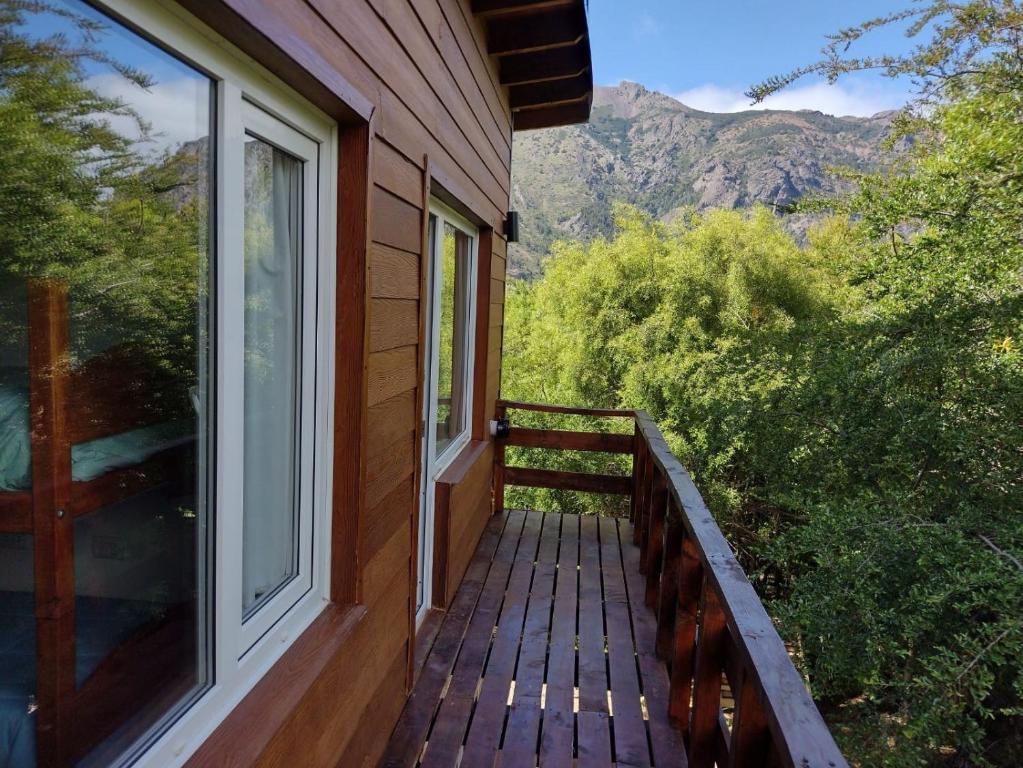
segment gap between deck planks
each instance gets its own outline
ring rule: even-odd
[[[655,619],[644,603],[645,582],[638,571],[639,557],[628,520],[534,512],[511,511],[495,516],[488,526],[430,652],[380,763],[384,768],[438,768],[499,766],[503,768],[599,768],[686,765],[681,735],[667,720],[668,674],[654,653]]]

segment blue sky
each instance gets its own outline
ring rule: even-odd
[[[49,6],[105,23],[105,30],[96,36],[95,45],[116,61],[133,66],[149,75],[153,81],[151,88],[143,89],[116,73],[108,64],[87,60],[81,62],[88,84],[103,96],[123,101],[150,124],[152,130],[146,145],[137,144],[137,150],[157,153],[208,134],[210,127],[210,80],[204,75],[111,20],[79,0],[50,0]],[[40,12],[25,14],[22,28],[33,37],[46,38],[59,33],[66,35],[73,45],[82,44],[82,33],[74,23],[45,9]],[[133,141],[140,136],[135,120],[125,116],[114,115],[107,118],[113,128]]]
[[[749,100],[742,95],[745,89],[771,75],[783,74],[798,66],[816,61],[829,33],[885,13],[911,7],[911,0],[676,0],[589,0],[589,18],[595,82],[606,86],[627,79],[679,98],[690,106],[711,111],[735,111],[748,108]],[[821,80],[805,79],[783,92],[766,106],[790,109],[817,109],[832,114],[868,115],[902,106],[909,98],[911,82],[896,82],[876,74],[856,74],[831,87]],[[902,27],[875,31],[868,41],[849,51],[863,55],[882,52],[897,53],[911,49],[913,43],[904,36]]]

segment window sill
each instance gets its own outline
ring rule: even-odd
[[[222,765],[254,765],[280,729],[294,713],[302,699],[333,658],[339,653],[367,612],[365,606],[330,603],[236,707],[188,761],[187,766]]]
[[[473,468],[480,457],[491,443],[489,441],[469,440],[452,459],[437,479],[437,484],[456,485],[463,480],[468,472]]]

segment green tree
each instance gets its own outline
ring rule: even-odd
[[[76,11],[70,3],[0,1],[0,175],[0,278],[6,286],[21,286],[31,277],[55,278],[67,284],[71,298],[72,352],[79,359],[89,356],[95,343],[109,344],[110,337],[145,354],[151,367],[178,383],[176,408],[181,405],[188,386],[195,381],[196,328],[199,276],[206,271],[207,208],[205,194],[207,153],[204,141],[156,156],[144,150],[152,130],[126,102],[101,95],[91,84],[89,66],[115,72],[136,88],[150,88],[151,76],[109,57],[101,43],[106,24]],[[59,20],[75,32],[79,40],[66,33],[39,38],[26,23],[32,14],[46,21]],[[0,312],[0,328],[9,340],[24,333],[24,315],[13,305]],[[141,137],[127,138],[113,123],[129,120]]]
[[[622,208],[614,241],[557,246],[543,281],[509,292],[506,395],[645,408],[660,422],[672,446],[688,465],[779,624],[850,758],[863,765],[1012,766],[1023,764],[1023,328],[1023,14],[1017,1],[931,2],[839,34],[822,62],[753,90],[759,98],[809,72],[832,76],[874,66],[920,79],[920,100],[899,120],[890,166],[879,174],[850,174],[858,190],[844,199],[807,201],[804,209],[832,214],[800,249],[765,212],[694,215],[673,228]],[[880,25],[906,20],[925,41],[905,58],[845,59],[846,46]]]

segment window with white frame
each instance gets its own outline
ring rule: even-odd
[[[425,349],[425,389],[422,444],[422,466],[418,539],[416,606],[416,620],[420,622],[432,603],[433,549],[435,486],[439,476],[471,438],[472,388],[474,364],[474,336],[476,304],[478,229],[450,208],[435,200],[430,205],[428,233],[427,292],[426,300],[427,330]]]
[[[328,603],[332,449],[337,125],[180,9],[152,0],[52,1],[15,5],[0,20],[0,33],[22,52],[17,62],[0,62],[0,111],[17,118],[0,124],[7,155],[20,158],[18,178],[8,178],[0,238],[11,245],[0,272],[0,509],[51,505],[55,526],[5,525],[0,536],[0,637],[0,762],[18,768],[47,764],[167,766],[183,763]],[[37,552],[63,551],[63,555],[38,561]]]
[[[477,229],[466,220],[435,200],[431,206],[429,229],[431,260],[430,272],[431,306],[431,366],[430,431],[435,441],[434,451],[441,465],[445,456],[453,455],[470,437],[471,402],[474,354],[473,334],[475,310]]]

